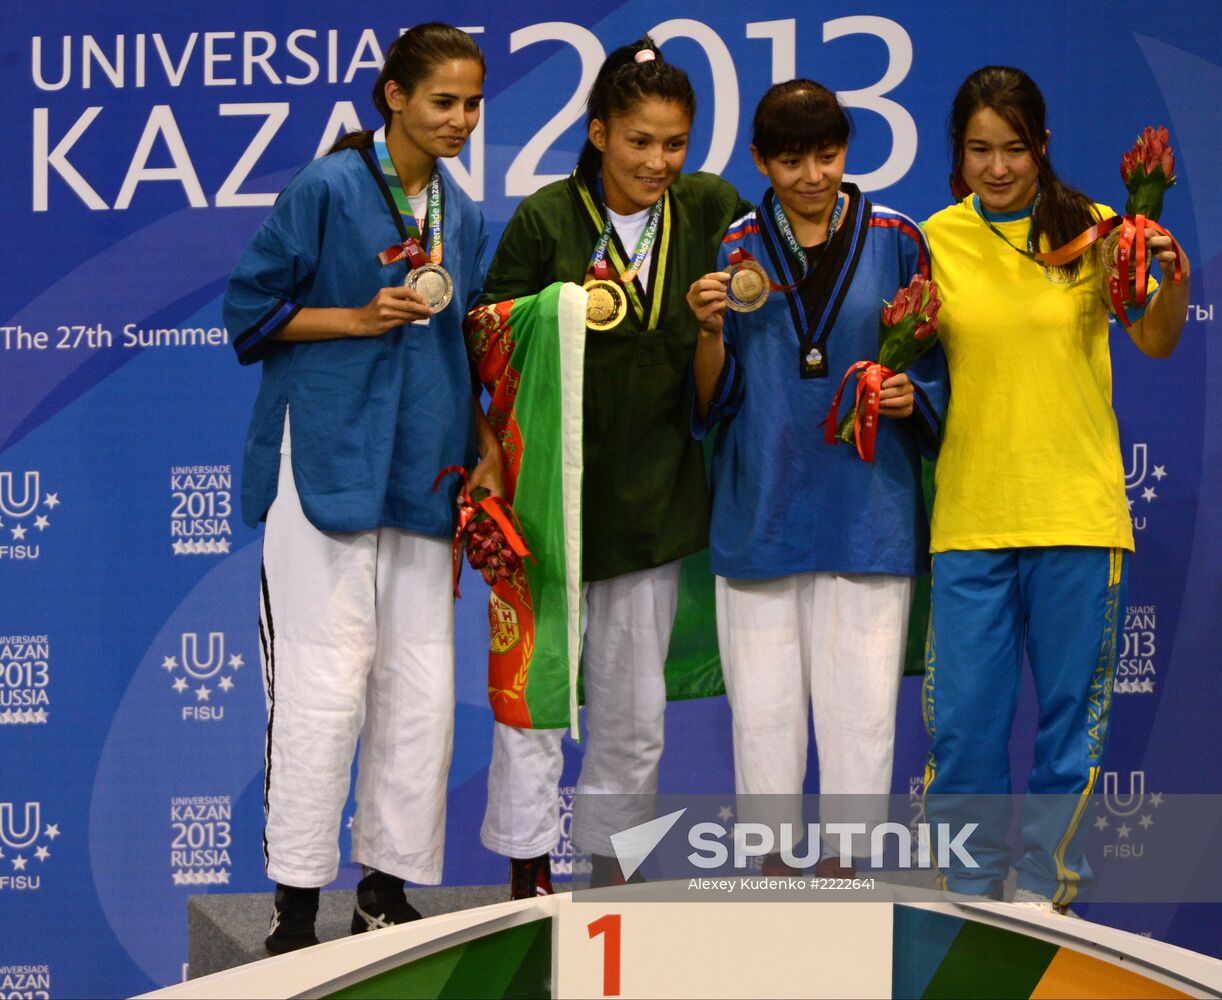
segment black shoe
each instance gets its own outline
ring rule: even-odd
[[[534,858],[526,859],[511,858],[511,900],[527,899],[554,894],[554,889],[551,880],[550,855],[546,853]]]
[[[319,902],[319,888],[301,888],[277,884],[275,895],[273,915],[269,933],[264,942],[266,950],[274,956],[320,943],[315,932],[315,923]]]
[[[378,871],[371,870],[357,885],[356,903],[351,925],[351,933],[356,934],[419,920],[422,916],[406,899],[404,891],[404,880]]]

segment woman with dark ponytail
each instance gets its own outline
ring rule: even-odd
[[[509,222],[485,281],[483,302],[500,302],[540,291],[554,282],[598,280],[600,296],[591,292],[585,347],[583,521],[584,646],[581,668],[587,707],[587,738],[574,821],[575,847],[594,856],[593,884],[623,881],[608,835],[649,817],[647,801],[657,786],[666,692],[663,670],[676,610],[681,559],[706,547],[709,504],[700,447],[688,434],[685,376],[698,328],[683,299],[690,281],[711,267],[721,235],[740,207],[733,187],[711,174],[682,174],[696,99],[685,72],[666,62],[648,36],[610,54],[588,96],[588,137],[573,175],[525,198]],[[517,728],[497,722],[495,728],[487,810],[481,834],[485,846],[512,859],[512,896],[520,898],[551,891],[549,853],[559,841],[558,786],[562,768],[561,730]],[[594,802],[599,793],[615,793],[642,806],[609,818]]]
[[[262,379],[246,444],[241,502],[248,524],[266,520],[259,622],[268,705],[264,847],[268,874],[277,884],[268,951],[278,953],[314,944],[319,889],[337,876],[339,827],[358,733],[360,753],[351,856],[364,867],[352,922],[354,933],[419,918],[404,894],[404,880],[433,885],[441,880],[447,782],[453,731],[453,609],[450,540],[455,529],[454,493],[433,494],[433,477],[444,466],[478,464],[473,479],[499,493],[503,455],[474,398],[460,323],[480,293],[486,236],[481,212],[437,165],[458,154],[478,122],[484,77],[483,54],[468,35],[448,25],[424,23],[392,43],[372,94],[385,128],[346,137],[293,178],[239,262],[226,290],[225,318],[241,363],[262,363]]]
[[[951,866],[941,873],[943,885],[961,893],[998,896],[1008,871],[1009,806],[997,807],[1011,791],[1008,747],[1025,647],[1031,663],[1040,713],[1022,829],[1016,901],[1062,912],[1091,874],[1082,849],[1083,814],[1100,772],[1107,740],[1120,616],[1124,609],[1129,554],[1134,546],[1111,390],[1106,268],[1093,251],[1063,269],[1042,267],[1034,255],[1061,246],[1111,212],[1060,181],[1051,165],[1044,99],[1035,83],[1017,68],[988,66],[969,75],[954,100],[949,122],[956,204],[934,215],[925,226],[942,297],[941,332],[953,387],[936,474],[936,500],[932,524],[933,580],[924,708],[933,746],[925,774],[929,817],[979,822],[967,845],[980,867]],[[1129,311],[1129,335],[1143,354],[1166,358],[1177,345],[1187,309],[1188,261],[1182,257],[1183,281],[1165,280],[1143,315]],[[1170,237],[1154,236],[1146,248],[1169,278],[1176,256]],[[947,800],[978,792],[972,815],[949,816]]]

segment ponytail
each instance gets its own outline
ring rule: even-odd
[[[596,119],[606,124],[612,116],[625,114],[648,98],[677,103],[693,118],[696,107],[695,93],[685,71],[664,61],[660,51],[647,34],[637,41],[614,50],[605,60],[588,95],[587,104],[587,127]],[[601,152],[586,138],[578,162],[579,171],[588,176],[595,176],[601,169]]]

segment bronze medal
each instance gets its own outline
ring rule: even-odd
[[[444,310],[452,299],[454,287],[452,278],[444,268],[437,264],[427,263],[410,271],[404,285],[417,291],[425,300],[434,313]]]
[[[627,312],[627,300],[623,289],[619,284],[607,279],[591,279],[585,283],[584,287],[588,294],[587,305],[587,328],[602,331],[612,329],[622,321]]]
[[[753,259],[745,259],[729,266],[731,277],[727,291],[727,304],[730,309],[737,312],[749,312],[760,308],[768,298],[770,291],[769,279],[761,265]]]

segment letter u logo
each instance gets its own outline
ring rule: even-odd
[[[1130,771],[1129,788],[1128,793],[1121,797],[1118,791],[1119,782],[1117,772],[1108,771],[1103,774],[1103,791],[1105,806],[1115,816],[1129,816],[1135,814],[1141,807],[1145,798],[1144,785],[1144,771]]]
[[[24,826],[19,833],[14,826],[14,804],[7,802],[0,802],[0,840],[11,849],[19,850],[29,847],[37,840],[41,826],[40,802],[26,802],[25,808]]]
[[[1145,480],[1148,470],[1148,451],[1146,442],[1133,443],[1132,450],[1132,463],[1125,473],[1125,486],[1127,490],[1137,487]]]
[[[185,671],[194,678],[202,680],[210,678],[220,671],[224,662],[224,634],[220,632],[209,632],[208,637],[208,655],[206,660],[201,662],[198,657],[198,634],[193,632],[184,632],[182,636],[182,661]]]
[[[13,472],[0,472],[0,512],[18,520],[34,512],[39,502],[40,490],[40,475],[38,471],[26,471],[24,477],[24,493],[21,501],[17,503],[13,491]]]

